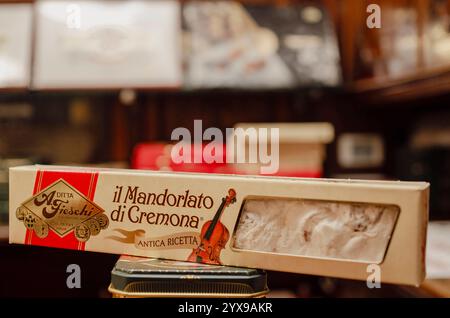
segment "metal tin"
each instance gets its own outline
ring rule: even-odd
[[[185,262],[125,256],[121,256],[111,273],[111,283],[108,290],[112,293],[113,297],[121,298],[172,297],[232,297],[249,298],[264,297],[268,292],[266,272],[261,270],[245,268],[201,264]]]

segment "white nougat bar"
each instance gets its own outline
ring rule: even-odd
[[[239,249],[306,256],[354,260],[358,260],[378,264],[382,262],[399,212],[398,207],[359,203],[359,204],[305,200],[285,199],[253,199],[245,202],[236,233],[235,247]]]

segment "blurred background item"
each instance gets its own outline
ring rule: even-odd
[[[171,171],[188,172],[211,173],[233,173],[234,171],[232,167],[226,164],[226,149],[224,144],[220,144],[221,157],[220,162],[215,162],[215,158],[211,157],[208,157],[208,153],[204,151],[207,146],[206,144],[188,144],[184,146],[191,151],[191,162],[175,163],[172,158],[173,143],[140,143],[133,149],[133,156],[131,160],[131,167],[135,169],[145,169],[157,171]],[[195,151],[200,151],[202,154],[202,163],[194,163],[194,155]]]
[[[233,129],[241,129],[245,131],[249,129],[268,129],[269,135],[271,129],[279,129],[279,135],[278,146],[279,150],[278,158],[269,153],[273,147],[271,140],[262,140],[261,135],[256,139],[245,138],[244,147],[244,152],[247,159],[247,163],[239,163],[237,157],[238,149],[230,149],[230,145],[238,146],[236,142],[232,143],[228,140],[227,145],[227,153],[234,153],[233,164],[235,171],[240,174],[247,174],[254,175],[261,174],[261,168],[268,164],[260,162],[254,164],[248,163],[249,153],[252,152],[256,153],[260,151],[261,143],[267,143],[268,154],[272,156],[271,160],[279,160],[278,167],[278,171],[272,174],[279,176],[319,178],[323,176],[324,164],[326,157],[326,145],[330,143],[334,140],[334,127],[329,123],[241,123],[237,123]],[[234,138],[232,135],[227,138]]]
[[[186,52],[186,85],[191,88],[215,88],[226,87],[259,89],[264,88],[287,88],[299,85],[316,85],[335,86],[340,83],[339,54],[338,44],[328,14],[321,6],[311,5],[272,6],[268,5],[247,5],[234,1],[188,1],[184,7],[183,16]]]
[[[273,30],[261,27],[248,12],[242,4],[234,1],[188,1],[183,10],[183,20],[185,27],[186,45],[188,54],[186,58],[187,68],[186,82],[189,87],[251,87],[255,88],[270,87],[280,88],[292,86],[295,82],[288,68],[278,54],[279,46],[279,41]]]
[[[382,137],[376,134],[358,133],[345,133],[340,136],[337,142],[338,151],[337,155],[339,164],[343,167],[348,168],[376,168],[381,167],[384,161],[384,143]]]
[[[250,129],[267,129],[270,133],[270,129],[279,129],[279,152],[276,157],[269,152],[275,146],[270,139],[264,141],[259,138],[250,140],[249,135],[243,135],[242,153],[247,163],[238,163],[238,150],[237,136],[233,147],[230,141],[231,136],[227,136],[227,142],[218,146],[219,154],[213,156],[206,150],[209,144],[199,144],[186,145],[190,151],[190,162],[176,163],[172,160],[173,143],[140,143],[134,148],[131,163],[131,168],[167,171],[200,172],[205,173],[225,173],[255,175],[261,174],[261,167],[267,166],[267,163],[249,163],[250,151],[258,157],[261,142],[266,142],[267,155],[272,156],[272,160],[279,160],[277,172],[270,174],[277,176],[318,178],[323,176],[324,164],[326,157],[326,145],[332,142],[334,138],[334,130],[332,125],[328,123],[260,123],[256,124],[244,123],[239,123],[234,126],[234,130],[241,129],[246,132]],[[194,154],[197,150],[203,155],[201,163],[194,163]]]
[[[102,88],[145,87],[178,87],[181,83],[179,35],[179,18],[180,10],[178,2],[169,0],[159,1],[76,1],[42,0],[36,2],[36,42],[34,64],[33,89],[44,89],[82,88],[89,89]]]
[[[28,87],[30,83],[31,60],[32,40],[32,16],[33,6],[28,3],[17,3],[15,4],[1,4],[0,11],[0,87],[13,89],[23,87]]]
[[[23,165],[28,165],[33,163],[33,159],[23,158],[12,158],[8,159],[0,157],[0,229],[0,239],[5,233],[5,228],[8,224],[9,208],[8,204],[9,196],[9,187],[8,183],[9,173],[9,168],[11,167]]]

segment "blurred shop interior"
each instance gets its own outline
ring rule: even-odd
[[[222,130],[233,127],[282,127],[280,138],[280,176],[383,180],[427,181],[431,183],[430,220],[428,250],[428,279],[421,288],[387,285],[378,290],[368,290],[364,282],[269,272],[270,296],[306,297],[450,296],[450,225],[450,147],[450,0],[248,0],[228,1],[62,0],[0,1],[0,263],[14,284],[0,286],[0,296],[53,296],[110,297],[106,290],[112,267],[119,256],[8,245],[8,167],[33,163],[141,169],[251,174],[257,173],[256,167],[205,164],[183,165],[173,163],[169,157],[172,131],[179,126],[194,130],[194,120],[202,120],[203,129],[216,127]],[[71,291],[65,287],[65,264],[73,261],[90,268],[83,278],[84,289]],[[381,28],[369,28],[367,7],[375,2],[381,9]],[[48,260],[31,280],[24,272],[37,254]]]

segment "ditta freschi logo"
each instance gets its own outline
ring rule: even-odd
[[[39,238],[43,238],[47,237],[50,230],[54,231],[58,236],[63,237],[73,231],[75,236],[78,241],[83,242],[87,241],[90,237],[99,234],[101,230],[106,229],[109,223],[108,217],[104,214],[104,210],[88,199],[82,194],[62,179],[55,182],[34,196],[23,203],[16,211],[16,216],[18,220],[22,221],[27,229],[34,231]]]

